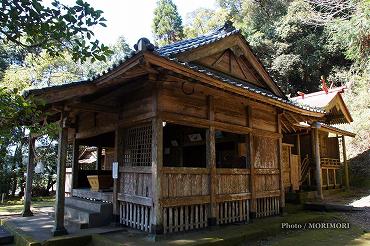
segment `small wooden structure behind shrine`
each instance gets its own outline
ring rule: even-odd
[[[296,129],[294,133],[284,135],[283,153],[284,185],[286,191],[309,190],[314,190],[317,186],[317,175],[321,176],[322,189],[332,189],[345,187],[349,188],[348,166],[346,158],[345,136],[354,137],[353,133],[340,129],[331,125],[345,124],[353,121],[349,111],[341,95],[344,93],[345,87],[334,87],[317,92],[308,94],[304,94],[291,99],[298,103],[308,105],[312,107],[320,108],[325,111],[325,123],[319,121],[318,125],[317,140],[315,140],[315,132],[310,129],[302,130]],[[315,160],[316,156],[313,141],[319,141],[320,175],[316,169]]]
[[[145,38],[139,40],[132,55],[106,72],[90,80],[42,89],[33,90],[28,93],[46,102],[47,121],[60,120],[60,129],[57,197],[56,206],[55,234],[64,233],[64,182],[67,145],[73,144],[73,195],[112,203],[116,220],[127,226],[154,233],[167,233],[196,229],[219,224],[247,221],[250,217],[258,218],[280,214],[285,205],[284,176],[285,149],[291,150],[292,145],[283,144],[283,134],[290,137],[299,132],[305,133],[317,130],[318,122],[327,122],[325,111],[296,103],[287,98],[271,78],[261,63],[251,50],[243,36],[231,26],[226,25],[212,33],[159,48],[155,47]],[[78,150],[80,145],[98,147],[105,151],[111,151],[112,155],[108,162],[118,162],[119,170],[110,196],[104,196],[105,192],[87,193],[78,183],[86,174],[78,165]],[[307,148],[318,147],[318,141],[307,142]],[[297,157],[290,157],[292,161],[301,162]]]

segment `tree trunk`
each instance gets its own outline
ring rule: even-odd
[[[12,188],[11,195],[14,196],[15,196],[15,194],[17,186],[17,182],[18,176],[15,170],[16,170],[17,158],[19,150],[19,145],[17,145],[16,149],[15,149],[13,158],[12,167],[13,173],[12,177],[13,181],[12,184]]]
[[[11,195],[11,196],[15,196],[16,189],[17,185],[17,177],[16,173],[14,173],[12,178],[13,178],[12,188]]]

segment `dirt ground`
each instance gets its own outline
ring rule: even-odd
[[[247,241],[241,245],[266,246],[278,245],[282,246],[299,245],[334,245],[370,245],[370,190],[354,188],[350,191],[346,191],[335,193],[325,196],[324,202],[333,204],[350,205],[358,207],[363,207],[364,211],[354,212],[345,212],[337,213],[342,219],[344,221],[349,223],[351,227],[348,229],[342,230],[336,229],[300,230],[292,230],[282,231],[279,235],[272,237],[268,237],[257,240]]]
[[[355,212],[345,213],[343,215],[350,223],[358,226],[365,231],[370,232],[370,190],[366,189],[352,188],[351,191],[347,191],[341,192],[335,194],[331,194],[325,197],[325,202],[337,204],[349,205],[353,205],[355,207],[363,207],[364,211],[359,212]]]

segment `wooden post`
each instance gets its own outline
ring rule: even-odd
[[[282,136],[280,136],[278,140],[278,164],[280,172],[279,189],[280,187],[280,213],[283,214],[285,206],[285,196],[284,185],[283,180],[284,182],[283,175],[283,170],[282,151]],[[281,124],[282,112],[278,112],[277,117],[277,130],[279,134],[282,134]]]
[[[160,204],[161,190],[161,171],[163,163],[163,123],[162,119],[157,116],[157,117],[152,120],[152,177],[153,209],[151,226],[153,234],[163,234],[163,225],[162,212],[162,208]]]
[[[115,133],[115,142],[114,161],[119,163],[118,164],[118,178],[114,179],[113,186],[112,202],[113,204],[113,214],[114,220],[117,224],[119,221],[119,206],[118,195],[120,187],[120,168],[123,164],[124,146],[124,137],[125,133],[123,128],[116,128]]]
[[[78,157],[79,159],[79,143],[77,139],[75,137],[73,140],[73,146],[72,169],[72,189],[71,191],[73,196],[73,189],[74,189],[78,188],[78,184],[79,168]]]
[[[212,226],[217,224],[217,205],[216,200],[217,186],[216,163],[215,128],[211,125],[206,132],[206,149],[207,167],[210,168],[210,211],[208,221],[208,225]],[[208,118],[210,121],[214,121],[214,100],[213,96],[208,96]]]
[[[326,171],[327,186],[327,188],[328,190],[330,185],[329,174],[329,168],[327,168]]]
[[[28,161],[27,168],[26,187],[24,197],[24,208],[22,214],[23,218],[24,217],[34,216],[30,208],[31,206],[32,183],[33,179],[34,163],[35,155],[34,157],[35,145],[35,138],[33,138],[31,132],[29,135],[29,144]]]
[[[96,170],[99,171],[100,171],[102,167],[101,162],[102,164],[102,148],[103,147],[99,146],[97,148],[97,155],[96,166]]]
[[[248,149],[249,157],[248,159],[250,171],[249,185],[249,189],[251,194],[250,207],[250,217],[252,218],[256,218],[257,206],[256,200],[255,183],[255,174],[253,148],[253,136],[252,132],[250,132],[247,137],[248,137],[247,143],[248,145]],[[251,106],[247,106],[247,126],[252,129],[252,122],[253,112]]]
[[[57,175],[56,195],[55,208],[55,218],[53,232],[53,236],[59,236],[67,234],[67,231],[64,226],[64,218],[65,196],[65,189],[66,167],[67,156],[68,134],[68,129],[66,126],[66,121],[67,119],[62,111],[61,120],[59,135],[58,152]]]
[[[323,199],[322,186],[322,179],[320,157],[320,148],[319,139],[318,128],[316,127],[312,129],[314,143],[313,141],[314,148],[315,164],[315,174],[316,182],[317,198],[321,200]]]
[[[296,146],[297,154],[299,157],[300,162],[301,162],[300,158],[301,154],[300,141],[300,136],[301,135],[297,134],[296,142]]]
[[[348,191],[350,189],[349,176],[349,171],[347,158],[346,154],[345,137],[346,136],[342,135],[342,144],[343,156],[344,170],[345,182],[345,186]]]

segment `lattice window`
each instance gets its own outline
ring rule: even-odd
[[[143,125],[134,127],[127,129],[125,140],[124,163],[125,166],[151,166],[151,154],[152,148],[151,150],[152,140],[152,128],[150,124]]]

